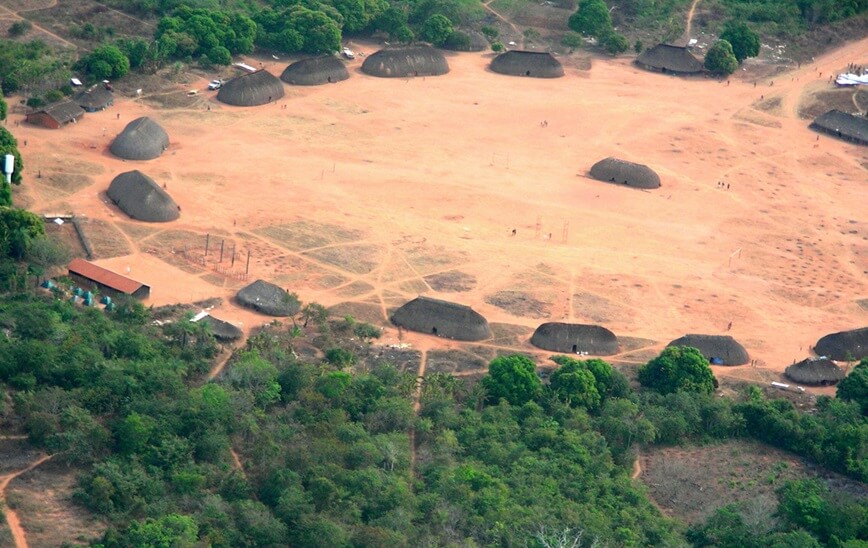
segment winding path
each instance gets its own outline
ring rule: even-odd
[[[26,534],[20,523],[16,512],[6,505],[4,509],[6,520],[9,526],[16,548],[27,548]],[[43,463],[52,458],[52,455],[44,455],[23,469],[0,477],[0,500],[5,501],[5,491],[11,481],[17,477],[34,469]]]

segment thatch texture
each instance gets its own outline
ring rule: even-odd
[[[722,365],[734,366],[746,364],[750,361],[749,355],[743,346],[730,336],[689,334],[671,342],[666,346],[689,346],[697,349],[712,363]]]
[[[63,125],[76,121],[84,115],[84,110],[73,101],[66,100],[51,105],[39,111],[28,114],[24,120],[34,124],[56,129]]]
[[[280,79],[288,84],[309,86],[340,82],[349,78],[349,73],[343,61],[333,56],[324,56],[320,57],[299,60],[289,65],[282,73]]]
[[[612,355],[618,352],[619,344],[615,334],[602,326],[553,322],[540,324],[533,334],[530,341],[536,347],[555,352],[570,353],[578,353],[585,352],[592,355]]]
[[[822,357],[820,358],[809,358],[787,367],[785,371],[785,375],[792,380],[800,384],[824,386],[834,384],[842,380],[845,376],[844,370],[828,358]]]
[[[702,72],[703,68],[703,64],[684,47],[676,46],[668,44],[659,44],[646,50],[639,55],[635,62],[639,66],[648,70],[666,73],[677,74],[693,74]]]
[[[405,47],[397,47],[380,50],[366,58],[361,67],[362,71],[371,76],[390,78],[398,78],[420,76],[436,76],[448,73],[449,67],[443,53],[429,46],[407,46]]]
[[[478,52],[487,51],[490,46],[488,40],[480,32],[473,30],[457,30],[452,34],[457,35],[464,35],[467,39],[465,44],[465,40],[455,40],[451,38],[441,47],[446,50],[470,52]]]
[[[660,178],[652,169],[645,165],[631,162],[611,157],[608,157],[594,164],[590,170],[590,176],[595,179],[606,182],[612,182],[643,189],[655,189],[661,186]]]
[[[851,114],[836,110],[831,110],[816,118],[809,127],[814,130],[822,132],[838,138],[862,145],[868,145],[868,117],[860,115]]]
[[[490,67],[493,72],[508,75],[541,78],[556,78],[564,76],[564,70],[562,65],[552,54],[545,52],[520,51],[516,50],[504,52],[492,60]]]
[[[110,148],[113,155],[128,160],[148,160],[156,158],[169,146],[169,137],[161,126],[148,117],[141,117],[130,122],[114,140]]]
[[[104,109],[113,104],[114,100],[113,94],[101,86],[93,86],[87,90],[79,92],[73,96],[73,101],[87,112],[96,112]]]
[[[242,330],[236,326],[230,323],[213,317],[209,315],[199,321],[205,323],[210,327],[212,333],[216,339],[223,341],[234,341],[240,339],[243,334]]]
[[[223,84],[217,95],[217,99],[223,103],[235,106],[257,106],[278,100],[284,96],[284,87],[280,80],[266,70],[261,70],[237,77]]]
[[[420,296],[397,309],[392,316],[391,320],[397,326],[413,331],[430,334],[445,338],[466,341],[476,341],[491,338],[491,331],[487,321],[484,317],[467,306],[428,297]]]
[[[814,352],[818,355],[827,357],[837,361],[860,360],[865,357],[868,357],[868,327],[830,334],[819,339],[814,348]]]
[[[166,222],[176,220],[181,214],[178,206],[167,192],[156,183],[153,179],[137,170],[119,174],[113,179],[107,192],[110,199],[123,211],[133,219],[150,222]]]
[[[297,298],[280,287],[271,283],[261,280],[257,280],[239,291],[236,296],[237,301],[242,305],[268,315],[281,317],[294,315],[300,310],[300,304]]]

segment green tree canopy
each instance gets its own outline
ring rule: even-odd
[[[571,405],[578,405],[593,410],[597,408],[607,394],[612,383],[613,370],[609,364],[599,359],[593,359],[584,361],[565,356],[557,356],[551,359],[561,366],[550,375],[550,386],[553,392],[563,401]]]
[[[8,112],[8,106],[5,100],[1,89],[0,91],[0,121],[6,120]]]
[[[738,67],[738,61],[734,55],[732,46],[727,40],[718,40],[709,48],[704,61],[705,68],[711,72],[720,75],[728,75],[733,73]]]
[[[847,400],[855,402],[860,406],[863,414],[868,416],[868,358],[863,358],[860,362],[837,386],[836,394],[839,399]]]
[[[580,0],[578,10],[568,19],[568,25],[571,30],[587,35],[600,38],[612,31],[612,23],[610,13],[604,0]]]
[[[664,394],[681,391],[690,392],[697,392],[709,394],[714,391],[715,380],[707,359],[696,348],[675,346],[667,348],[658,356],[640,368],[638,374],[640,384]]]
[[[14,169],[11,180],[13,185],[22,183],[22,173],[24,166],[18,147],[18,143],[15,137],[4,127],[0,126],[0,162],[8,154],[14,155]],[[11,205],[11,195],[8,203],[0,203],[0,205]],[[6,185],[5,178],[3,176],[3,184]]]
[[[733,53],[739,64],[749,57],[755,57],[759,54],[760,48],[760,39],[758,34],[745,23],[732,20],[727,22],[719,39],[727,41],[731,44]]]
[[[509,355],[496,358],[490,362],[488,374],[481,381],[487,392],[488,400],[493,403],[505,398],[511,405],[521,405],[535,398],[539,395],[542,385],[540,380],[536,373],[536,364],[528,357],[521,355]]]
[[[629,42],[625,36],[613,30],[603,35],[600,40],[604,48],[610,53],[614,55],[625,52],[629,49]]]
[[[42,219],[38,216],[25,210],[6,206],[0,206],[0,257],[6,257],[10,256],[19,259],[25,255],[30,241],[44,234],[44,224]]]
[[[420,37],[436,46],[443,46],[454,31],[452,23],[448,18],[440,14],[434,14],[425,21],[420,30]]]
[[[114,79],[121,78],[129,72],[130,68],[130,61],[122,51],[117,46],[109,44],[105,44],[96,48],[89,54],[81,59],[80,66],[96,79]]]

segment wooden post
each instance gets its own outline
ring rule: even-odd
[[[248,274],[249,272],[249,267],[251,254],[249,250],[248,249],[247,258],[247,262],[246,267],[245,274]]]
[[[204,256],[207,257],[209,246],[209,244],[210,234],[206,234],[206,240],[205,251]]]
[[[222,264],[224,253],[224,248],[225,240],[221,240],[220,257],[220,263]]]

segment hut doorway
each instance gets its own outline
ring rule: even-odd
[[[432,330],[432,334],[437,335],[438,333],[438,331],[436,327],[433,327]]]
[[[528,76],[532,75],[530,74],[532,73],[528,70],[525,75]]]
[[[577,353],[577,345],[573,344],[575,345],[572,345],[572,353]]]

